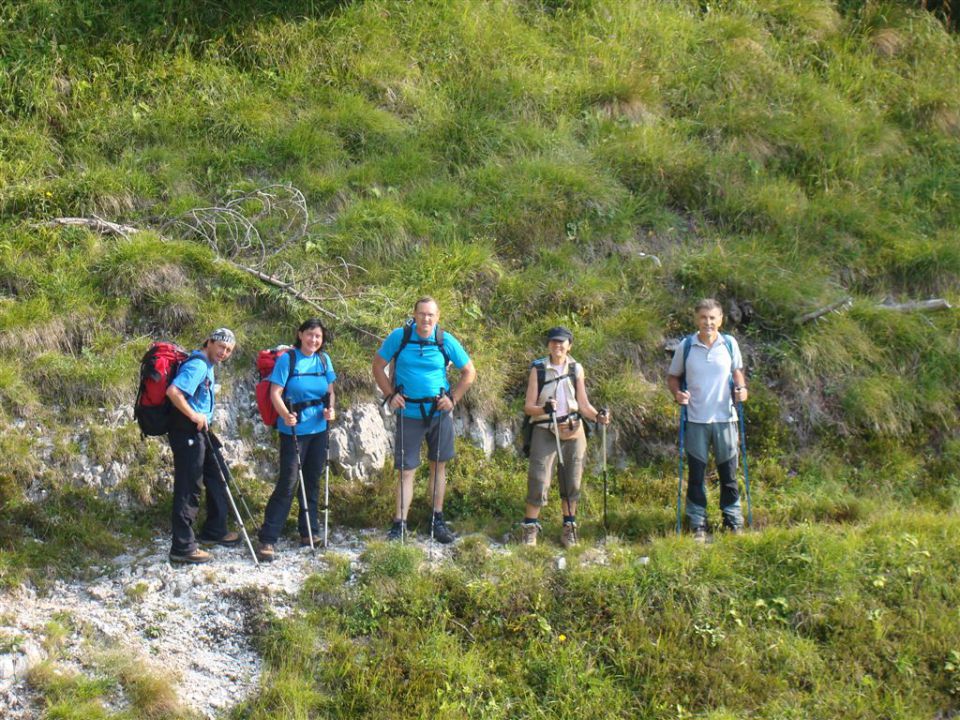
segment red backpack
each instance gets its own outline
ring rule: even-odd
[[[153,343],[140,361],[140,383],[134,406],[134,413],[143,435],[148,436],[164,435],[168,432],[172,405],[166,395],[167,388],[175,376],[180,366],[190,355],[183,348],[171,342],[159,341]]]
[[[279,357],[286,354],[289,359],[290,367],[288,377],[293,376],[296,355],[291,346],[281,345],[271,349],[262,350],[258,353],[256,364],[260,379],[255,390],[257,404],[261,419],[265,425],[272,427],[276,426],[278,415],[270,399],[270,383],[269,378]]]

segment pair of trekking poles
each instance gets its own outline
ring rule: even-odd
[[[406,520],[403,516],[404,506],[404,488],[403,475],[405,463],[404,420],[403,408],[400,408],[397,417],[400,448],[400,467],[398,471],[398,483],[401,521],[400,530],[401,545],[405,543],[406,525]],[[439,457],[442,444],[443,423],[441,419],[437,435],[437,451],[434,466],[432,489],[430,525],[430,552],[432,561],[435,544],[434,517],[436,502],[440,461]],[[449,391],[441,391],[433,400],[433,407],[435,413],[437,404],[445,395],[449,395]],[[394,393],[402,396],[403,386],[398,386]],[[389,403],[393,396],[385,399],[384,404]]]
[[[687,406],[681,404],[678,437],[678,484],[676,522],[676,534],[680,536],[682,528],[682,497],[685,442],[685,427],[687,420]],[[749,477],[746,442],[746,431],[744,421],[743,402],[736,402],[742,459],[744,470],[744,478],[747,503],[747,525],[752,528],[752,506]]]
[[[302,462],[295,424],[291,429],[292,438],[297,459],[298,479],[302,505],[304,512],[308,536],[309,546],[312,552],[315,548],[313,532],[310,521],[309,507],[302,469]],[[330,443],[328,430],[326,450],[324,489],[324,502],[322,510],[324,515],[323,544],[325,549],[328,545],[329,511],[329,465]]]
[[[572,515],[569,497],[563,476],[564,461],[559,433],[558,420],[556,416],[556,408],[550,400],[550,406],[546,408],[549,415],[556,446],[559,468],[558,475],[561,480],[561,492],[567,499],[567,513]],[[607,456],[606,423],[598,423],[601,431],[603,499],[603,525],[605,536],[608,530],[607,513],[608,480],[607,467]],[[606,417],[610,410],[604,406],[598,413],[598,417]],[[577,529],[575,524],[573,530],[574,539],[579,540]]]
[[[212,449],[220,478],[224,485],[228,500],[245,542],[258,569],[260,564],[242,517],[230,489],[232,484],[252,526],[257,525],[251,512],[241,493],[221,451],[222,444],[206,427],[203,432],[209,448]],[[310,549],[315,550],[314,538],[310,521],[308,503],[303,475],[300,451],[295,425],[292,429],[292,437],[297,458],[298,477],[302,506],[304,511]],[[329,436],[328,436],[326,452],[324,494],[324,520],[323,547],[328,547],[329,505]]]

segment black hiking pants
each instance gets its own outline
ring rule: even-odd
[[[318,505],[320,478],[325,471],[328,439],[328,430],[322,432],[296,437],[300,453],[298,458],[292,435],[280,434],[280,470],[278,480],[265,509],[264,521],[258,536],[261,543],[274,544],[278,541],[295,497],[300,508],[298,515],[298,528],[300,537],[308,537],[306,510],[309,511],[310,527],[315,538],[318,530]],[[303,509],[299,483],[299,470],[302,463],[302,468],[308,508]]]
[[[200,537],[204,540],[216,541],[227,535],[227,520],[229,512],[229,502],[213,449],[208,444],[206,435],[195,430],[191,432],[172,430],[167,435],[174,457],[174,478],[172,519],[172,539],[171,554],[188,554],[197,548],[197,541],[192,528],[198,514],[202,489],[206,487],[206,519]]]

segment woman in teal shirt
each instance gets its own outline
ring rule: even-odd
[[[329,356],[324,350],[328,334],[320,319],[311,318],[300,325],[293,348],[278,358],[269,379],[271,402],[278,413],[277,428],[280,434],[280,465],[278,481],[266,507],[264,522],[259,532],[260,547],[258,554],[262,561],[274,559],[276,545],[295,496],[301,506],[298,515],[298,525],[301,545],[309,544],[308,515],[311,530],[318,527],[319,480],[325,469],[328,444],[328,422],[335,418],[333,385],[337,377]],[[299,474],[301,466],[308,506],[304,509],[298,492]]]

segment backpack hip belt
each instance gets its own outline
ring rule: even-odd
[[[437,403],[442,397],[450,395],[450,391],[445,389],[440,392],[437,396],[420,398],[411,398],[401,394],[405,402],[419,405],[421,418],[426,421],[432,418],[437,413]],[[426,413],[425,406],[430,405],[430,412]]]
[[[556,419],[558,426],[566,422],[577,422],[584,418],[578,411],[575,411],[558,417]],[[553,423],[552,418],[547,417],[546,419],[538,420],[532,420],[530,424],[537,425],[548,425]]]

